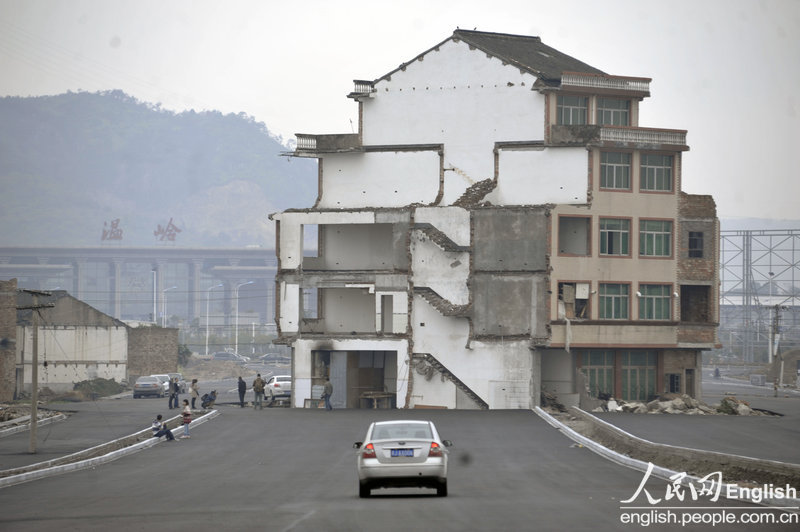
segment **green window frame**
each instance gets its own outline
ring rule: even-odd
[[[557,95],[557,124],[562,125],[583,125],[587,124],[588,108],[588,97],[569,95]]]
[[[629,241],[630,243],[630,220],[624,219],[602,218],[599,221],[600,237],[600,254],[610,256],[626,256],[630,254]]]
[[[596,398],[603,394],[607,394],[613,397],[615,396],[614,381],[615,354],[614,350],[590,350],[582,352],[582,370],[586,378],[590,391],[591,396]]]
[[[672,257],[673,225],[672,221],[666,220],[640,220],[639,240],[640,256],[653,257]]]
[[[597,120],[597,124],[602,125],[629,126],[630,122],[629,118],[630,114],[630,100],[614,98],[598,97]]]
[[[640,168],[640,189],[647,191],[670,192],[673,190],[673,165],[674,159],[672,155],[652,154],[642,154]]]
[[[600,175],[600,188],[613,189],[630,190],[631,153],[619,152],[601,152]]]
[[[655,395],[657,355],[655,351],[635,351],[622,351],[622,399],[629,401],[648,401]]]
[[[629,285],[625,284],[605,283],[599,285],[599,319],[622,320],[627,320],[629,317]]]
[[[639,298],[639,319],[644,320],[667,320],[671,319],[671,285],[641,284],[638,292],[642,294]]]

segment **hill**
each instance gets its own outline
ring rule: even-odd
[[[249,245],[274,246],[274,227],[267,215],[290,207],[311,207],[316,196],[317,174],[315,160],[279,157],[287,149],[262,124],[243,114],[222,115],[218,112],[185,112],[177,114],[137,100],[118,90],[100,93],[83,92],[31,98],[0,97],[0,180],[3,184],[0,217],[0,246],[22,245],[37,246],[59,245],[68,246],[116,245],[131,246],[175,245],[180,246],[239,247]]]

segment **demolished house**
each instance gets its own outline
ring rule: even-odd
[[[319,195],[313,208],[288,210],[271,216],[277,223],[276,313],[281,342],[293,347],[293,406],[312,406],[327,376],[335,387],[331,402],[337,407],[529,408],[540,403],[540,392],[555,393],[563,404],[576,404],[584,387],[593,395],[647,401],[663,392],[699,396],[701,353],[717,345],[719,226],[713,199],[681,193],[681,159],[687,148],[685,131],[639,127],[639,105],[649,94],[649,78],[609,75],[546,45],[537,37],[457,30],[450,37],[374,81],[357,80],[350,95],[359,107],[358,133],[337,135],[298,134],[293,156],[318,159]]]

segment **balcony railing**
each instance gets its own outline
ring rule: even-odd
[[[353,98],[355,99],[363,97],[371,97],[376,90],[374,87],[373,81],[363,80],[354,80],[354,90],[348,96],[349,98]]]
[[[361,147],[358,134],[328,134],[324,135],[302,134],[297,133],[296,136],[297,141],[296,148],[297,152],[321,152],[328,153],[357,150]]]
[[[623,127],[603,126],[600,131],[600,141],[609,142],[616,142],[640,144],[671,145],[682,146],[686,146],[686,130],[681,130]]]
[[[561,80],[562,88],[567,87],[578,87],[616,91],[625,92],[631,92],[649,95],[649,84],[651,80],[647,78],[638,78],[611,76],[606,76],[593,74],[577,73],[563,73]]]

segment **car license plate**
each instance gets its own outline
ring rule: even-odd
[[[391,457],[412,457],[414,456],[413,449],[391,449]]]

